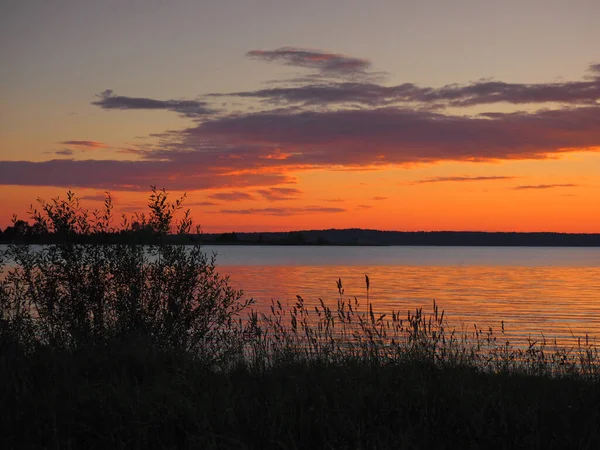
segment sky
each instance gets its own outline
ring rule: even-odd
[[[600,232],[600,3],[596,0],[452,0],[325,0],[81,1],[5,0],[0,7],[0,228],[9,225],[13,214],[26,219],[29,205],[74,191],[87,209],[101,208],[106,191],[112,194],[117,214],[145,211],[151,184],[166,188],[174,197],[187,193],[186,205],[205,232],[260,231],[341,228],[365,228],[389,230],[452,230]]]

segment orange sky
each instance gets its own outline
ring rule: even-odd
[[[300,192],[291,199],[267,201],[259,188],[189,191],[186,203],[204,232],[317,229],[354,227],[393,230],[454,230],[600,232],[600,188],[597,175],[600,171],[600,154],[577,153],[561,159],[540,162],[516,161],[484,164],[460,163],[367,171],[304,171],[291,174],[298,180],[292,187]],[[67,193],[64,188],[5,186],[0,223],[8,224],[13,212],[24,218],[28,207],[38,196],[46,199]],[[133,210],[144,211],[148,192],[113,192],[116,213],[130,214]],[[74,189],[87,209],[102,208],[103,191],[98,189]],[[451,175],[464,177],[463,181],[422,182]],[[232,194],[228,200],[211,199],[211,195]],[[506,173],[512,174],[509,179],[485,179],[485,177],[499,177]],[[232,200],[241,193],[251,195],[250,199]],[[172,191],[173,199],[184,192]],[[533,186],[524,189],[518,186]],[[222,212],[233,210],[239,213]]]
[[[152,4],[142,10],[120,2],[91,4],[68,0],[61,11],[40,1],[35,8],[16,4],[0,10],[0,57],[2,72],[0,115],[0,229],[9,225],[13,214],[26,219],[29,204],[74,190],[88,209],[100,208],[105,189],[113,194],[117,214],[143,210],[151,185],[167,188],[175,196],[188,192],[187,205],[205,232],[290,230],[358,227],[389,230],[450,230],[600,232],[600,58],[598,54],[600,2],[583,0],[570,3],[511,0],[484,8],[475,0],[417,2],[410,9],[405,2],[356,2],[351,9],[337,0],[324,4],[315,0],[278,5],[262,0],[241,6],[236,16],[220,1],[193,2],[187,5]]]

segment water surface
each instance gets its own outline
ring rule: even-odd
[[[216,252],[219,272],[230,276],[231,284],[256,300],[255,309],[268,313],[272,300],[279,301],[286,307],[292,307],[300,294],[310,306],[318,304],[320,299],[334,309],[340,296],[335,282],[341,278],[344,286],[344,298],[356,298],[366,308],[365,273],[370,279],[370,300],[376,313],[399,312],[403,315],[418,308],[430,312],[434,300],[444,310],[452,326],[458,329],[473,330],[473,325],[483,328],[492,327],[498,335],[503,320],[511,342],[528,338],[539,339],[543,336],[563,342],[587,335],[600,338],[600,248],[526,247],[409,247],[265,246],[204,246],[205,252]]]
[[[458,247],[328,247],[306,246],[205,246],[207,252],[216,251],[220,272],[229,274],[233,285],[257,300],[256,310],[268,311],[272,299],[290,307],[295,303],[296,295],[300,295],[310,304],[316,304],[321,297],[329,306],[334,307],[339,297],[336,282],[341,277],[344,287],[344,297],[356,297],[366,306],[365,273],[370,277],[370,299],[376,311],[382,313],[414,311],[417,307],[430,311],[434,300],[445,312],[454,327],[472,330],[474,325],[484,328],[491,326],[498,334],[503,320],[510,339],[540,338],[558,339],[562,341],[587,334],[600,337],[600,248]]]

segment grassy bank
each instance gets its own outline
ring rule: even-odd
[[[335,362],[282,360],[265,371],[243,363],[225,372],[206,367],[203,361],[186,355],[155,350],[143,344],[126,346],[116,344],[64,353],[42,348],[30,353],[3,347],[0,366],[2,410],[0,441],[2,448],[186,448],[279,449],[330,448],[334,449],[403,448],[597,448],[600,441],[600,387],[596,381],[576,377],[556,378],[503,373],[483,373],[469,367],[442,367],[415,359],[391,364],[378,364],[365,359],[349,359]]]

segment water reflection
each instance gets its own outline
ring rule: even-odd
[[[529,336],[538,339],[545,337],[562,341],[587,334],[600,337],[600,268],[546,267],[489,267],[467,266],[458,267],[408,266],[382,266],[377,267],[340,265],[336,266],[220,266],[220,272],[230,274],[232,285],[243,289],[246,295],[257,300],[256,309],[267,313],[272,299],[281,301],[284,306],[292,307],[298,294],[310,305],[316,305],[320,297],[330,307],[335,308],[339,296],[336,285],[336,279],[342,278],[346,297],[356,297],[366,307],[366,289],[364,275],[368,273],[370,280],[370,300],[376,312],[383,313],[414,311],[417,307],[430,312],[434,300],[444,309],[452,327],[472,329],[474,324],[481,328],[491,327],[499,334],[502,320],[505,324],[507,338],[523,340]]]

